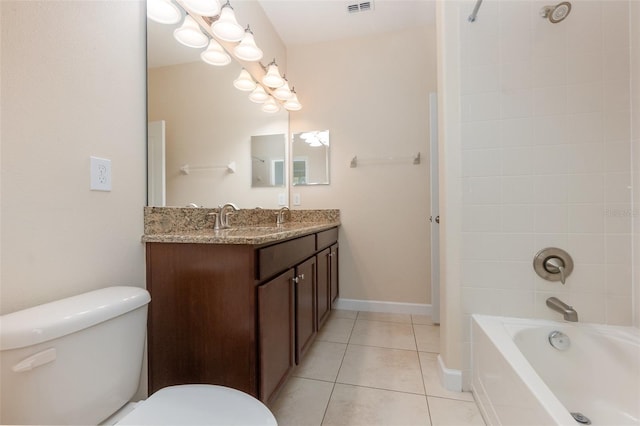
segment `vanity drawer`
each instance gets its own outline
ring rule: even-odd
[[[321,250],[332,245],[333,244],[338,241],[338,228],[333,228],[328,230],[317,233],[317,250]]]
[[[267,278],[285,270],[297,264],[311,256],[315,253],[316,241],[316,235],[313,234],[263,248],[258,250],[257,258],[258,260],[257,275],[257,279],[260,280]]]

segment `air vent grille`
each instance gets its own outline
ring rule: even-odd
[[[357,13],[361,12],[372,11],[373,9],[373,2],[371,1],[367,1],[365,2],[351,3],[347,5],[348,14],[349,13]]]

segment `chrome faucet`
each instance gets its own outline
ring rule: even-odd
[[[564,320],[572,322],[578,322],[578,315],[574,308],[566,304],[559,299],[555,297],[551,297],[546,300],[546,305],[553,310],[563,314]]]
[[[285,214],[287,214],[290,219],[291,215],[290,210],[287,206],[283,206],[285,207],[280,208],[276,215],[276,225],[283,225],[285,222]]]
[[[552,274],[560,274],[560,282],[564,285],[566,281],[565,268],[565,264],[563,260],[558,257],[552,256],[545,261],[544,267],[547,271]]]
[[[220,228],[224,229],[229,228],[229,214],[239,210],[235,204],[231,203],[226,203],[222,206],[218,208],[220,209],[218,217],[219,219],[219,224]],[[231,212],[227,211],[231,208]]]

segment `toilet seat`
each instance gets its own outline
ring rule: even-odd
[[[177,385],[161,389],[147,399],[138,404],[134,410],[119,421],[116,425],[253,425],[278,426],[275,418],[266,406],[254,397],[240,391],[227,387],[212,385]]]

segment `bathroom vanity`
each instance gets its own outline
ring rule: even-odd
[[[151,294],[148,326],[149,394],[169,385],[192,383],[220,384],[238,389],[255,396],[267,404],[272,403],[295,366],[300,363],[331,310],[331,305],[338,295],[338,235],[339,217],[330,215],[329,220],[295,222],[291,221],[281,226],[258,224],[236,226],[226,230],[214,231],[210,228],[145,234],[147,269],[147,288]]]

